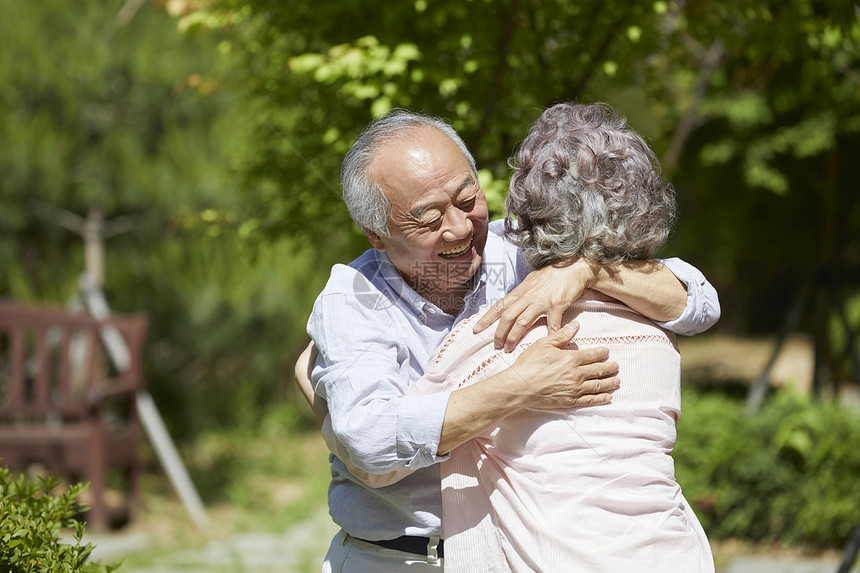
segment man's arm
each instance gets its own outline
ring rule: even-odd
[[[681,316],[669,322],[657,322],[658,325],[676,334],[689,336],[706,331],[719,320],[721,312],[718,294],[716,290],[707,279],[702,272],[692,265],[678,258],[658,259],[658,261],[668,267],[676,277],[684,283],[687,293],[687,304]]]
[[[537,341],[523,352],[512,366],[495,375],[475,384],[451,392],[442,428],[438,450],[444,454],[476,436],[504,418],[525,408],[540,409],[565,409],[599,405],[609,403],[613,392],[619,388],[618,363],[606,362],[608,351],[604,346],[575,351],[562,349],[573,337],[579,324],[573,323]]]
[[[625,262],[614,266],[592,266],[594,277],[588,287],[614,298],[653,321],[666,322],[679,318],[685,310],[687,302],[687,290],[685,284],[678,279],[667,266],[657,261],[646,260]]]
[[[678,334],[692,334],[706,330],[719,318],[719,304],[714,289],[695,268],[675,258],[665,261],[632,261],[610,266],[604,266],[581,258],[571,264],[549,266],[529,273],[517,287],[485,313],[475,326],[475,331],[480,332],[498,320],[495,338],[495,346],[510,351],[539,317],[546,315],[550,333],[560,328],[562,314],[586,288],[591,288],[619,300],[634,310]]]
[[[334,434],[344,447],[353,465],[368,473],[382,474],[397,470],[415,470],[440,462],[451,448],[477,435],[491,424],[524,407],[555,409],[605,403],[618,382],[613,379],[617,366],[606,363],[606,349],[560,350],[574,334],[566,328],[555,335],[558,339],[538,341],[520,355],[513,367],[470,388],[424,395],[410,395],[405,390],[410,384],[405,363],[411,357],[405,341],[385,314],[398,310],[366,307],[352,295],[343,294],[319,297],[309,324],[309,331],[319,348],[320,356],[313,369],[313,384],[317,394],[327,400]]]
[[[612,393],[619,388],[617,364],[605,361],[608,354],[606,348],[596,348],[579,351],[561,349],[574,335],[579,324],[574,324],[538,341],[523,353],[511,367],[483,382],[453,391],[447,405],[437,452],[442,455],[484,431],[488,427],[507,416],[524,408],[549,409],[585,407],[609,403]],[[399,471],[378,475],[365,472],[353,464],[347,450],[333,434],[326,402],[314,393],[309,374],[317,351],[312,341],[299,358],[295,367],[296,382],[322,424],[323,436],[331,452],[344,462],[350,472],[371,487],[382,487],[400,480],[412,472]]]
[[[318,352],[312,340],[308,346],[300,355],[295,365],[295,375],[296,383],[303,396],[311,407],[316,418],[321,425],[321,434],[330,452],[339,458],[346,466],[352,474],[369,486],[373,488],[385,487],[401,480],[414,472],[407,470],[396,471],[385,474],[371,474],[358,468],[352,463],[348,453],[343,445],[334,435],[326,401],[314,393],[311,378],[311,371]]]
[[[438,450],[440,456],[481,433],[488,427],[503,418],[524,408],[571,408],[601,405],[609,402],[614,391],[618,389],[617,364],[605,361],[608,353],[605,348],[595,348],[581,351],[560,350],[572,337],[576,330],[563,329],[537,342],[508,369],[482,382],[452,392],[445,413]],[[353,474],[372,487],[381,487],[398,481],[412,472],[400,471],[382,475],[369,474],[353,465],[347,451],[333,434],[326,401],[313,392],[310,373],[317,350],[312,341],[299,357],[295,367],[296,382],[323,427],[324,438],[331,451],[344,462]],[[548,381],[550,384],[533,384],[530,380]]]

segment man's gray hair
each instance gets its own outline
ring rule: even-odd
[[[376,181],[371,177],[369,170],[376,153],[388,142],[411,133],[422,127],[430,127],[439,130],[454,142],[468,162],[474,174],[477,174],[475,161],[464,142],[450,124],[441,119],[418,114],[398,108],[368,126],[355,142],[345,157],[341,170],[342,195],[353,220],[357,225],[381,236],[389,237],[390,202]]]
[[[511,166],[514,170],[507,199],[506,235],[520,246],[527,261],[535,268],[579,257],[583,257],[606,264],[651,257],[663,246],[675,221],[676,207],[674,189],[663,181],[659,163],[644,139],[627,126],[626,119],[617,116],[607,104],[577,105],[563,103],[547,108],[531,128]]]

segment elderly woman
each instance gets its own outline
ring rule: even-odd
[[[564,314],[564,322],[576,331],[572,346],[608,346],[611,359],[619,364],[620,387],[609,405],[560,411],[528,410],[511,416],[455,450],[441,466],[446,570],[450,572],[500,571],[666,572],[691,573],[715,571],[706,536],[675,480],[672,456],[680,410],[680,359],[674,336],[618,301],[588,289]],[[584,259],[600,266],[652,257],[665,242],[676,212],[672,187],[663,181],[656,158],[644,141],[606,106],[558,104],[544,111],[520,148],[507,202],[506,231],[534,268]],[[474,332],[477,314],[459,323],[433,356],[423,379],[409,388],[408,392],[436,392],[476,383],[512,365],[520,352],[548,333],[544,319],[532,328],[511,353],[494,349],[493,329]],[[408,472],[373,477],[354,468],[357,475],[375,487],[394,482]],[[348,456],[330,434],[327,439],[333,452],[348,462]]]
[[[513,416],[452,452],[450,459],[442,464],[443,510],[447,571],[713,572],[714,564],[706,536],[674,477],[673,450],[680,411],[680,358],[673,335],[615,300],[589,290],[566,311],[564,321],[579,326],[572,343],[579,347],[605,345],[620,368],[621,386],[608,405],[569,411],[527,411]],[[645,142],[605,105],[558,104],[544,111],[520,148],[507,201],[506,231],[535,269],[581,258],[604,264],[652,257],[665,242],[675,215],[674,191],[662,178],[656,158]],[[545,324],[533,327],[511,355],[494,349],[492,332],[473,333],[471,317],[455,328],[432,360],[423,392],[471,384],[513,363],[519,352],[547,333]]]

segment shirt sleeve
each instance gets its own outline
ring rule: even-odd
[[[349,293],[322,294],[318,299],[308,324],[308,332],[319,349],[319,355],[312,372],[312,380],[316,393],[327,399],[333,433],[343,446],[354,466],[369,473],[381,474],[399,470],[416,470],[442,461],[449,456],[437,456],[442,426],[450,392],[425,395],[405,395],[409,383],[409,350],[385,309],[367,307]]]
[[[721,311],[717,291],[697,268],[678,258],[656,259],[668,267],[678,279],[686,285],[687,293],[687,301],[685,309],[679,318],[666,322],[656,322],[657,325],[676,334],[689,336],[706,331],[718,321]]]
[[[330,452],[342,461],[352,475],[356,477],[370,487],[375,488],[385,487],[393,484],[412,474],[413,470],[400,470],[391,472],[384,474],[372,474],[359,468],[354,465],[348,452],[340,441],[335,437],[331,423],[331,417],[328,413],[324,419],[321,431],[324,440]]]

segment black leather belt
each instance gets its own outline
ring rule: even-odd
[[[424,556],[428,556],[428,547],[430,543],[430,538],[417,536],[402,536],[395,539],[374,541],[368,540],[361,540],[382,547]],[[440,539],[437,548],[437,554],[439,558],[444,558],[444,540]]]

